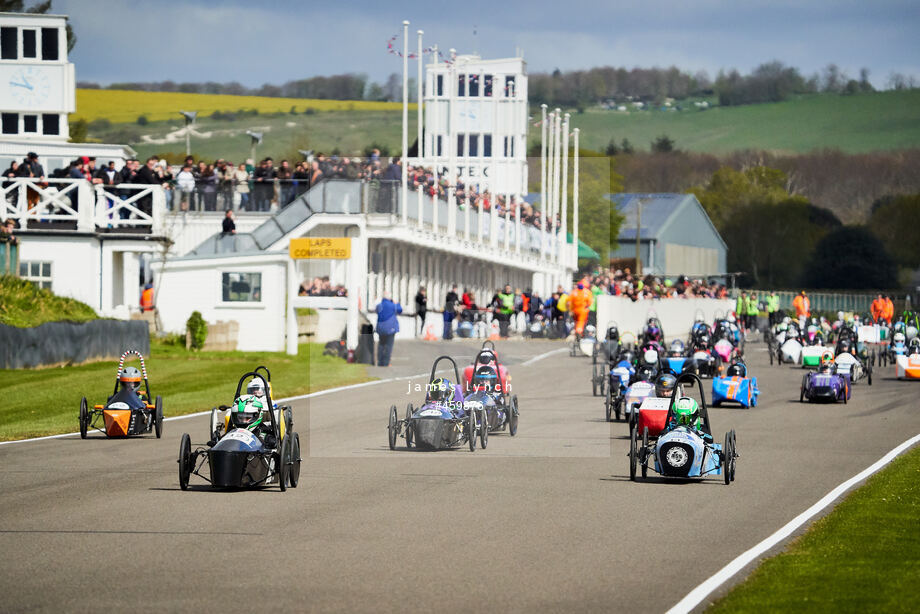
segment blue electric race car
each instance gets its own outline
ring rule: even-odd
[[[648,427],[644,427],[640,439],[638,422],[632,426],[630,432],[630,479],[636,481],[637,469],[641,467],[641,474],[644,479],[650,467],[662,477],[684,479],[700,478],[710,475],[721,475],[726,485],[734,481],[737,455],[735,431],[727,431],[722,445],[714,443],[706,405],[702,380],[694,374],[686,373],[679,376],[666,410],[665,427],[658,436],[650,439]],[[689,397],[677,397],[682,391],[680,382],[690,382],[691,388],[694,381],[698,384],[699,403]]]
[[[712,381],[712,406],[717,407],[726,402],[737,402],[744,408],[751,408],[757,405],[759,394],[759,389],[756,377],[749,377],[745,363],[739,359],[729,366],[724,377],[714,377]]]

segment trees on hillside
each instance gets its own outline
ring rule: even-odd
[[[868,227],[875,237],[882,241],[898,266],[913,269],[920,267],[920,194],[912,194],[883,199],[878,207],[873,207],[873,211],[868,223]]]
[[[808,260],[803,279],[804,285],[811,288],[842,289],[888,289],[898,287],[896,265],[887,252],[883,243],[866,228],[861,226],[842,226],[826,234],[815,246],[814,252]]]

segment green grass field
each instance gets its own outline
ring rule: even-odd
[[[273,394],[279,398],[312,392],[322,389],[369,380],[365,366],[322,355],[323,346],[316,344],[301,345],[297,356],[265,352],[188,352],[182,347],[154,343],[146,361],[152,394],[162,396],[166,417],[202,411],[218,405],[231,403],[239,377],[259,365],[265,365],[271,370]],[[79,400],[85,395],[90,405],[104,402],[113,389],[117,365],[117,360],[70,367],[29,370],[0,370],[0,389],[4,393],[0,405],[0,441],[78,431]]]
[[[663,133],[675,140],[679,149],[701,152],[723,153],[735,150],[758,149],[788,152],[803,152],[824,148],[837,148],[850,153],[920,147],[920,89],[844,96],[834,95],[812,95],[785,102],[734,107],[717,107],[702,111],[694,109],[677,112],[647,111],[626,113],[614,111],[589,110],[582,114],[572,113],[572,125],[581,129],[582,147],[602,151],[613,136],[618,143],[627,137],[637,149],[648,150],[651,141]]]
[[[847,612],[912,613],[920,611],[920,454],[920,448],[914,448],[870,479],[835,508],[829,515],[818,521],[783,553],[766,561],[744,582],[736,587],[707,611],[713,614],[747,612]]]
[[[715,108],[707,110],[663,111],[617,112],[592,108],[581,114],[571,110],[573,127],[581,128],[581,147],[602,151],[613,136],[618,142],[627,137],[638,150],[648,150],[650,141],[663,134],[669,135],[680,149],[701,152],[721,153],[746,149],[761,149],[785,152],[803,152],[825,148],[838,148],[849,153],[920,147],[920,89],[844,96],[826,94],[807,96],[781,103]],[[210,110],[201,114],[195,129],[207,136],[191,138],[193,153],[204,159],[226,158],[238,162],[249,156],[249,137],[244,134],[248,128],[266,133],[256,156],[288,156],[296,160],[298,148],[354,156],[373,143],[387,145],[392,153],[399,151],[401,112],[393,105],[376,107],[363,102],[334,101],[309,116],[302,111],[314,101],[295,103],[296,113],[287,112],[292,105],[289,99],[255,99],[243,105],[241,96],[207,96],[208,109],[237,110],[241,108],[262,108],[262,114],[228,121],[210,119]],[[136,99],[136,104],[113,115],[111,127],[90,129],[90,137],[107,142],[129,143],[142,157],[163,152],[185,153],[185,141],[174,133],[170,143],[153,143],[184,127],[178,113],[165,111],[161,100],[152,94]],[[103,110],[118,102],[119,91],[95,91],[94,96],[80,95],[77,117],[97,118],[106,116]],[[530,126],[530,144],[539,143],[540,129]],[[415,109],[410,110],[410,141],[414,141]],[[138,125],[135,120],[141,114],[152,120],[146,125]],[[532,108],[532,116],[539,116],[539,107]]]

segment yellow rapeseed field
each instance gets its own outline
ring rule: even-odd
[[[116,90],[76,89],[76,113],[71,117],[71,121],[82,119],[89,121],[105,118],[114,123],[135,122],[142,114],[150,121],[170,120],[181,121],[180,110],[198,111],[200,116],[206,116],[216,111],[227,112],[256,109],[261,113],[288,112],[292,106],[300,113],[309,107],[318,111],[349,110],[364,111],[390,111],[402,109],[400,102],[343,101],[334,100],[222,95]]]

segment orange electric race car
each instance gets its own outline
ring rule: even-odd
[[[162,433],[163,413],[162,399],[159,395],[152,402],[143,354],[135,350],[128,350],[120,357],[113,394],[102,404],[96,404],[90,409],[85,396],[81,399],[79,417],[81,439],[86,438],[88,429],[93,428],[110,437],[123,437],[143,434],[155,431],[156,437],[160,438]],[[132,354],[140,359],[140,371],[135,367],[124,367],[125,359]]]

